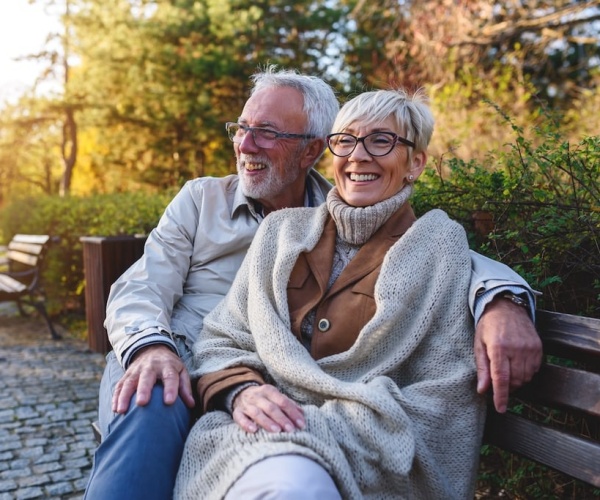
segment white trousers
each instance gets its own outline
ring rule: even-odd
[[[234,484],[226,495],[225,500],[328,500],[341,500],[341,496],[331,477],[324,468],[314,461],[302,456],[289,454],[267,458],[251,466]]]

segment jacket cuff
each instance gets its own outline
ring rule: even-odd
[[[200,403],[203,412],[211,411],[217,408],[217,406],[223,407],[223,399],[229,391],[247,382],[254,382],[260,385],[265,383],[263,376],[256,370],[244,366],[240,366],[221,370],[204,375],[196,383],[198,399]]]
[[[475,326],[477,324],[483,313],[486,306],[499,294],[508,293],[506,292],[512,293],[525,299],[528,304],[528,312],[531,319],[535,324],[535,296],[525,287],[517,285],[508,285],[504,286],[499,286],[484,292],[482,294],[475,297],[474,316]]]
[[[125,370],[129,367],[136,353],[142,349],[152,345],[164,345],[170,348],[175,354],[179,355],[178,351],[175,344],[168,334],[159,332],[146,335],[129,346],[122,354],[122,365]]]

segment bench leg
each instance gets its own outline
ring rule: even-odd
[[[52,337],[54,340],[58,340],[63,339],[56,331],[49,317],[45,308],[44,304],[35,300],[32,296],[31,300],[25,300],[28,304],[33,306],[44,319],[45,320]],[[27,316],[27,315],[23,308],[20,300],[17,301],[18,307],[22,315]]]
[[[56,331],[47,313],[44,305],[38,302],[35,306],[36,308],[39,312],[44,318],[50,331],[51,335],[54,340],[59,340],[62,338]]]
[[[19,312],[22,317],[28,317],[28,315],[23,306],[21,302],[21,300],[17,299],[16,301]]]

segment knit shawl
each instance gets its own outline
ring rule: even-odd
[[[321,235],[327,215],[326,206],[315,208],[274,211],[261,225],[228,295],[205,320],[204,328],[196,344],[193,377],[244,364],[261,372],[267,381],[304,407],[307,428],[289,433],[245,433],[226,412],[214,411],[201,416],[187,439],[174,493],[176,499],[220,499],[248,467],[266,457],[289,453],[303,455],[321,464],[332,476],[344,499],[443,499],[473,498],[485,406],[475,390],[476,372],[473,351],[473,323],[467,304],[471,264],[464,230],[438,209],[421,217],[387,252],[375,290],[377,312],[361,331],[354,345],[347,351],[315,361],[291,332],[286,293],[288,279],[299,254],[313,249]]]

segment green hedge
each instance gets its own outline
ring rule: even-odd
[[[421,212],[439,206],[466,227],[473,249],[507,264],[518,272],[535,288],[544,293],[538,301],[539,308],[600,318],[600,136],[587,137],[574,144],[563,138],[550,121],[544,127],[533,129],[531,139],[526,139],[523,129],[513,126],[516,140],[503,151],[490,152],[482,163],[453,158],[447,159],[425,173],[419,180],[415,197],[415,210]]]
[[[70,312],[84,313],[85,309],[83,293],[84,287],[82,246],[79,238],[83,236],[105,236],[135,234],[147,234],[155,227],[166,206],[175,193],[167,192],[160,194],[128,193],[105,195],[96,195],[84,198],[74,197],[46,197],[24,198],[14,202],[0,211],[0,232],[2,244],[7,244],[15,233],[33,234],[48,234],[59,238],[59,242],[53,246],[48,257],[44,277],[44,285],[48,298],[48,307],[51,315],[55,316],[61,313]]]

